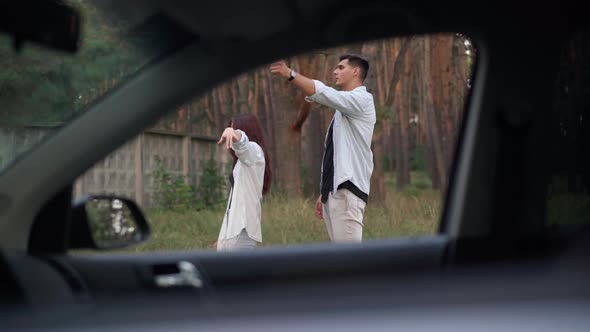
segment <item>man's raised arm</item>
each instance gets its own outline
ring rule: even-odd
[[[279,76],[289,80],[303,92],[305,96],[311,96],[316,93],[315,84],[312,80],[298,73],[296,73],[289,68],[284,61],[279,61],[271,64],[270,70],[273,75]],[[292,75],[293,72],[294,78]]]

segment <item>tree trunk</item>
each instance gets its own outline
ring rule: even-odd
[[[271,113],[273,118],[272,125],[276,135],[274,135],[275,146],[276,164],[275,183],[280,191],[289,197],[302,197],[301,178],[301,131],[296,131],[291,129],[292,122],[296,117],[298,110],[294,101],[297,92],[291,84],[282,78],[274,77],[269,79],[270,91]]]
[[[236,115],[239,113],[238,104],[238,91],[237,80],[232,78],[231,83],[228,83],[230,92],[231,92],[231,108],[229,112],[232,115]]]
[[[378,82],[381,81],[380,88],[378,85],[378,90],[380,90],[378,103],[382,108],[385,103],[386,94],[388,89],[387,85],[390,80],[390,75],[389,64],[391,59],[390,52],[392,40],[390,39],[383,39],[379,45],[378,53],[380,56],[380,61],[381,63],[380,68],[381,74],[378,73]],[[386,172],[393,173],[394,171],[394,160],[395,162],[394,153],[393,142],[392,121],[391,117],[385,117],[383,120],[383,135],[382,139],[383,143],[384,157],[387,162],[387,167]]]
[[[445,188],[447,173],[443,155],[444,151],[441,142],[437,118],[434,109],[432,93],[433,89],[432,82],[429,78],[432,77],[431,61],[432,57],[431,40],[431,36],[424,37],[424,56],[423,75],[425,84],[423,98],[426,127],[429,137],[429,143],[432,155],[433,177],[433,186],[441,190]]]
[[[305,102],[305,97],[302,92],[298,90],[295,96],[295,100],[298,111],[296,117],[290,127],[293,131],[301,132],[303,126],[309,114],[311,107],[311,103]],[[304,55],[306,56],[301,56],[296,59],[295,62],[299,72],[310,73],[314,73],[318,71],[318,60],[314,59],[315,55]]]
[[[249,87],[248,89],[249,74],[244,74],[237,77],[235,87],[237,87],[237,110],[239,114],[246,114],[251,112],[248,101]]]
[[[370,200],[374,203],[380,204],[384,204],[386,200],[386,195],[384,177],[383,161],[383,157],[384,153],[382,143],[381,145],[382,127],[376,124],[375,129],[373,136],[372,144],[372,148],[374,160],[374,166],[372,175],[371,179],[371,183]]]
[[[393,137],[393,120],[389,118],[384,120],[383,130],[385,138],[383,148],[386,152],[385,157],[388,161],[388,167],[387,171],[392,174],[395,170],[394,161],[395,163],[394,153],[395,151]]]
[[[392,124],[392,149],[391,154],[395,156],[394,161],[394,165],[395,165],[394,169],[396,174],[396,189],[403,189],[403,182],[400,186],[399,180],[401,169],[401,157],[400,155],[402,150],[401,143],[401,134],[400,130],[401,126],[399,122],[400,122],[399,113],[397,110],[397,104],[396,107],[395,112],[391,120]]]
[[[231,114],[231,102],[229,97],[230,95],[229,88],[228,84],[223,84],[218,90],[218,103],[219,107],[218,120],[218,131],[222,131],[228,124],[227,122],[230,114]]]
[[[457,144],[458,131],[461,125],[465,109],[465,105],[467,92],[467,75],[468,65],[466,51],[463,38],[458,36],[454,35],[454,39],[458,46],[457,48],[453,47],[453,58],[454,62],[453,67],[453,83],[451,93],[454,114],[453,119],[453,127],[455,128],[455,132],[453,136],[453,149],[450,154],[454,156],[454,150]]]
[[[277,150],[275,138],[275,134],[273,122],[273,106],[271,102],[271,90],[269,82],[270,73],[265,74],[261,75],[261,83],[263,91],[264,109],[264,118],[266,126],[266,139],[267,151],[270,153],[271,167],[273,174],[273,183],[276,183],[278,172],[277,167],[278,167],[276,150]],[[274,184],[273,187],[277,187]]]
[[[400,80],[403,76],[405,71],[406,54],[411,38],[404,38],[401,42],[400,47],[395,59],[391,80],[384,106],[392,112],[393,121],[392,126],[393,145],[394,151],[390,152],[396,156],[395,160],[397,176],[397,181],[402,181],[397,183],[397,188],[400,189],[405,186],[408,176],[402,172],[404,172],[404,151],[402,133],[403,115],[400,111],[401,104],[396,95],[402,98]]]
[[[382,83],[382,94],[380,97],[380,104],[385,104],[386,91],[385,93],[386,87],[386,83],[390,81],[390,76],[389,65],[390,59],[389,52],[391,40],[384,39],[381,44],[381,48],[380,50],[382,66],[381,67],[382,73],[381,77]]]
[[[305,178],[302,179],[304,183],[306,191],[305,193],[314,197],[319,194],[319,188],[321,172],[321,166],[324,148],[324,141],[321,114],[315,106],[311,111],[308,118],[303,128],[302,136],[303,156],[303,163]]]
[[[374,160],[374,166],[370,182],[371,191],[370,191],[371,201],[382,204],[386,198],[383,163],[384,158],[382,138],[383,134],[383,121],[380,120],[379,113],[377,116],[377,121],[372,139],[372,148]],[[362,53],[373,66],[377,68],[376,64],[377,56],[377,48],[375,43],[371,42],[362,45]],[[364,83],[368,90],[374,97],[377,89],[377,70],[374,69],[369,71]]]
[[[253,97],[251,103],[251,108],[253,113],[257,115],[258,115],[259,99],[259,93],[260,95],[259,88],[259,72],[258,70],[254,72],[253,81],[254,86],[253,93]]]
[[[436,36],[437,43],[434,58],[438,60],[438,65],[432,70],[440,74],[439,87],[440,91],[439,98],[439,120],[441,131],[441,139],[443,151],[443,159],[445,163],[445,170],[449,170],[452,159],[452,152],[454,145],[454,138],[456,129],[454,125],[454,109],[452,103],[452,99],[451,86],[453,82],[453,40],[452,36],[446,35],[440,35]],[[445,183],[447,182],[448,174],[445,174]]]
[[[403,70],[398,69],[403,66],[402,62],[403,56],[407,51],[407,49],[410,43],[411,38],[407,36],[401,43],[400,49],[396,56],[393,70],[393,74],[390,82],[389,89],[385,103],[386,106],[393,104],[395,97],[395,90],[398,83],[402,76]]]
[[[314,198],[319,194],[321,175],[321,166],[324,149],[324,131],[323,124],[326,111],[319,105],[304,102],[310,109],[302,131],[302,144],[303,172],[304,176],[302,180],[304,187],[304,193]],[[307,57],[308,64],[312,65],[312,59],[315,66],[313,72],[308,68],[301,68],[302,75],[312,75],[315,73],[320,73],[320,79],[325,82],[327,81],[329,69],[331,68],[330,60],[327,54],[317,54],[312,57]]]
[[[408,108],[409,104],[408,100],[411,81],[409,80],[410,72],[410,60],[409,53],[405,52],[401,59],[404,67],[399,69],[403,71],[403,79],[401,82],[399,91],[400,95],[398,99],[399,129],[400,136],[399,153],[399,166],[397,176],[397,186],[400,190],[410,183],[409,156],[409,140],[408,135],[409,113]]]

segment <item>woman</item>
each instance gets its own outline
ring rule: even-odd
[[[271,183],[271,173],[268,155],[266,151],[262,129],[258,118],[252,114],[238,115],[232,118],[229,125],[222,134],[218,144],[225,142],[226,147],[234,158],[232,174],[230,176],[231,189],[226,212],[224,217],[217,244],[217,251],[243,250],[255,248],[258,242],[262,242],[261,229],[261,197],[269,191]]]

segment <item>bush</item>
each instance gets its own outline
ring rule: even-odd
[[[426,161],[426,155],[428,151],[426,145],[417,145],[409,151],[410,165],[410,171],[426,171],[427,164]],[[385,170],[391,169],[396,170],[397,155],[396,151],[387,152],[386,150],[385,155],[382,161],[382,164]],[[391,153],[391,156],[387,155]]]
[[[188,183],[185,176],[172,173],[165,168],[161,159],[157,155],[155,158],[156,167],[152,174],[154,178],[154,208],[162,210],[175,211],[198,210],[213,208],[220,205],[224,201],[223,190],[225,189],[224,180],[217,167],[216,162],[212,155],[210,159],[206,162],[204,169],[199,179],[199,185],[196,187]]]
[[[195,188],[186,182],[186,176],[174,174],[170,172],[165,168],[161,159],[159,156],[154,156],[156,167],[152,174],[154,178],[155,187],[154,190],[154,199],[155,207],[164,210],[185,210],[189,209],[193,206],[195,199]]]
[[[414,149],[411,154],[410,166],[412,171],[425,171],[426,169],[426,159],[427,147],[423,145],[416,145]]]
[[[199,185],[196,191],[197,196],[196,209],[202,209],[213,208],[221,204],[225,199],[223,193],[223,189],[225,189],[225,183],[224,178],[220,173],[213,156],[207,161],[207,162],[199,180]]]

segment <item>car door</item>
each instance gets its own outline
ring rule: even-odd
[[[389,272],[395,275],[398,271],[429,270],[435,272],[441,268],[448,240],[444,233],[352,245],[311,244],[299,247],[279,248],[262,248],[250,254],[216,254],[208,252],[141,254],[80,254],[62,255],[67,251],[68,229],[72,232],[74,226],[66,224],[73,214],[68,208],[75,193],[75,187],[71,182],[40,209],[28,235],[28,251],[65,275],[65,279],[74,280],[70,287],[83,298],[92,297],[99,299],[106,295],[120,297],[120,293],[135,292],[146,294],[167,292],[173,285],[160,291],[159,279],[183,274],[179,263],[190,262],[203,280],[204,288],[219,294],[227,290],[241,289],[247,282],[252,288],[281,289],[288,285],[318,278],[328,280],[340,276],[351,278],[377,272]],[[105,152],[125,135],[148,124],[165,103],[178,103],[185,99],[181,95],[189,96],[195,87],[194,76],[206,77],[208,73],[230,77],[221,65],[215,63],[217,58],[203,53],[202,45],[190,38],[179,38],[177,48],[170,54],[131,78],[112,93],[102,98],[96,105],[97,109],[83,115],[40,148],[47,152],[37,151],[29,156],[28,162],[38,165],[46,153],[54,153],[58,160],[68,154],[67,159],[77,158],[70,166],[72,170],[52,179],[56,182],[60,182],[85,169],[91,165],[93,157]],[[70,140],[105,120],[110,123],[108,135],[95,132],[100,148],[89,151],[87,147],[80,147],[80,151],[54,149],[63,145],[60,140]],[[126,120],[117,115],[118,120],[106,115],[124,107]],[[20,246],[18,232],[15,226],[12,246]],[[186,70],[192,63],[199,74],[186,75]],[[129,101],[141,97],[131,113],[128,107]],[[202,80],[203,88],[212,86],[216,80]],[[175,81],[174,88],[166,90],[165,80]],[[22,196],[30,197],[30,188],[23,188]],[[22,168],[8,170],[16,173],[23,172]],[[204,66],[199,65],[204,61],[210,64]],[[128,121],[134,117],[132,126]],[[15,174],[14,179],[21,177]],[[154,89],[153,93],[145,93]]]
[[[516,195],[505,188],[509,182],[504,182],[506,156],[518,157],[521,150],[509,144],[521,141],[498,129],[494,111],[497,97],[519,93],[518,85],[508,85],[502,91],[498,82],[508,82],[510,74],[521,73],[523,79],[537,66],[546,66],[554,58],[555,51],[539,58],[523,71],[506,59],[510,53],[500,45],[508,40],[514,49],[529,50],[534,42],[518,44],[520,38],[484,34],[473,40],[480,46],[476,73],[473,77],[466,115],[463,119],[438,233],[434,235],[372,241],[355,245],[317,244],[293,247],[269,247],[246,253],[187,252],[78,254],[67,254],[67,229],[75,178],[131,136],[147,127],[167,109],[191,98],[194,93],[231,78],[242,70],[259,64],[257,56],[271,50],[287,54],[293,45],[248,43],[239,45],[255,53],[238,67],[229,69],[202,44],[193,40],[137,76],[96,105],[95,109],[81,117],[22,161],[21,165],[40,165],[52,151],[62,162],[46,163],[48,173],[31,179],[31,185],[16,192],[20,207],[6,217],[33,216],[38,209],[27,214],[21,211],[34,200],[32,193],[40,189],[40,196],[54,197],[49,200],[41,200],[31,206],[40,208],[31,229],[7,228],[15,237],[8,247],[23,247],[22,238],[27,238],[28,255],[58,271],[72,292],[80,297],[73,301],[103,308],[119,301],[135,303],[157,299],[168,307],[150,306],[151,313],[166,311],[168,318],[181,318],[189,312],[197,316],[222,315],[230,308],[239,308],[241,315],[263,309],[293,309],[305,303],[313,308],[351,307],[352,300],[366,293],[375,305],[394,299],[408,301],[422,290],[432,291],[439,283],[450,263],[466,258],[479,263],[496,244],[493,236],[515,235],[512,230],[535,223],[534,218],[523,218],[522,222],[508,223],[515,220],[509,213],[525,213],[526,204],[515,204]],[[552,72],[548,70],[534,79],[526,78],[528,89],[546,88]],[[15,182],[23,179],[24,169],[9,169],[5,175],[14,177],[2,183],[2,188],[16,187]],[[124,114],[109,129],[110,135],[101,135],[91,129],[98,123],[109,123],[115,114]],[[88,146],[74,147],[67,151],[57,148],[80,137],[83,132],[88,134]],[[301,41],[300,49],[311,49],[320,42],[313,37],[325,32],[317,27],[310,39]],[[373,28],[359,29],[360,38],[380,36]],[[363,18],[383,18],[378,12],[363,12]],[[197,277],[202,283],[186,283],[186,276]],[[509,98],[506,108],[512,109],[520,104]],[[96,311],[83,311],[83,319],[90,319]],[[486,241],[491,244],[469,246],[470,241]],[[307,28],[295,26],[290,33],[305,32]],[[57,172],[64,165],[71,165],[71,172]],[[10,254],[10,261],[20,261],[20,254]],[[117,313],[120,320],[134,311]],[[356,16],[352,14],[343,24],[351,24]],[[232,49],[232,45],[216,45],[222,50]],[[391,28],[393,33],[405,30]],[[384,292],[382,285],[390,285]],[[186,307],[188,302],[197,307]],[[168,283],[161,280],[177,280]]]

